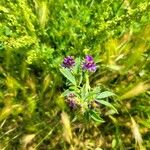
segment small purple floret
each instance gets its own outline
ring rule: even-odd
[[[85,57],[85,61],[83,62],[83,66],[82,66],[84,70],[87,70],[91,72],[95,72],[96,70],[96,65],[92,57],[93,56],[88,55]]]
[[[75,65],[75,61],[73,57],[72,56],[69,56],[65,57],[63,61],[62,66],[66,68],[71,68]]]
[[[85,60],[89,62],[92,61],[93,61],[93,60],[92,56],[88,55],[85,57]]]
[[[70,100],[69,103],[69,107],[73,109],[76,109],[77,107],[76,103],[74,102],[76,101]]]
[[[75,101],[75,95],[73,94],[69,94],[67,97],[67,101],[69,105],[70,108],[72,109],[76,109],[77,107],[77,105]]]

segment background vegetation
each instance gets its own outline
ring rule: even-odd
[[[50,0],[0,0],[0,142],[0,149],[5,150],[30,150],[34,149],[45,150],[66,150],[70,149],[79,150],[98,150],[102,149],[129,150],[139,149],[141,150],[150,149],[150,82],[149,78],[150,74],[150,0]],[[106,108],[101,106],[101,114],[105,121],[103,124],[97,124],[92,121],[88,122],[84,122],[84,118],[76,119],[77,115],[74,111],[70,110],[61,94],[66,88],[65,79],[61,74],[59,69],[64,57],[70,55],[77,57],[83,57],[87,54],[93,55],[99,67],[95,74],[91,75],[90,82],[92,86],[97,85],[104,89],[108,89],[118,95],[113,98],[112,103],[118,111],[118,114],[113,114]]]

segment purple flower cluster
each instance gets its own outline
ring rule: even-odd
[[[75,100],[75,94],[72,94],[72,93],[68,95],[67,98],[67,102],[69,103],[69,107],[72,109],[76,109],[77,108],[77,104]]]
[[[87,70],[91,72],[95,72],[96,70],[96,65],[94,61],[92,56],[88,55],[85,57],[85,62],[84,60],[82,68],[85,70]]]
[[[96,63],[94,61],[92,56],[88,55],[85,57],[85,59],[82,65],[82,69],[84,70],[88,70],[90,72],[95,72],[96,70]],[[64,58],[62,65],[63,67],[71,69],[69,68],[71,68],[75,65],[75,61],[73,57],[72,56],[68,56]]]
[[[70,68],[74,66],[75,65],[75,61],[73,57],[72,56],[69,56],[65,57],[63,62],[62,65],[62,66],[66,68]]]

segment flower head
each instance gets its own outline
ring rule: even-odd
[[[91,62],[89,61],[93,61],[93,57],[89,55],[88,54],[85,58],[85,60]]]
[[[70,108],[72,109],[76,109],[77,108],[77,104],[75,100],[75,95],[73,94],[69,94],[67,97],[67,101],[69,105]]]
[[[96,65],[94,61],[92,56],[88,55],[85,57],[85,62],[84,60],[82,68],[85,70],[87,70],[91,72],[95,72],[96,70]]]
[[[69,107],[73,109],[76,109],[77,107],[76,103],[74,102],[76,101],[70,100],[69,103]]]
[[[62,66],[66,68],[70,68],[74,66],[75,65],[75,61],[73,57],[72,56],[68,56],[66,57],[65,57],[63,61]]]

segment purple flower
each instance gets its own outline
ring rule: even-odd
[[[92,56],[88,55],[85,57],[85,60],[90,62],[91,60],[93,62],[94,61]]]
[[[91,72],[95,72],[96,70],[96,65],[92,57],[93,56],[87,55],[85,58],[85,62],[84,60],[82,68],[85,70],[87,70]]]
[[[76,109],[77,107],[76,103],[74,102],[76,101],[70,100],[69,103],[69,107],[73,109]]]
[[[72,56],[69,56],[65,57],[63,61],[62,66],[66,68],[70,68],[74,66],[75,64],[74,58]]]
[[[75,95],[73,94],[69,94],[67,97],[67,101],[69,105],[70,108],[72,109],[76,109],[77,108],[77,104],[75,100]]]

